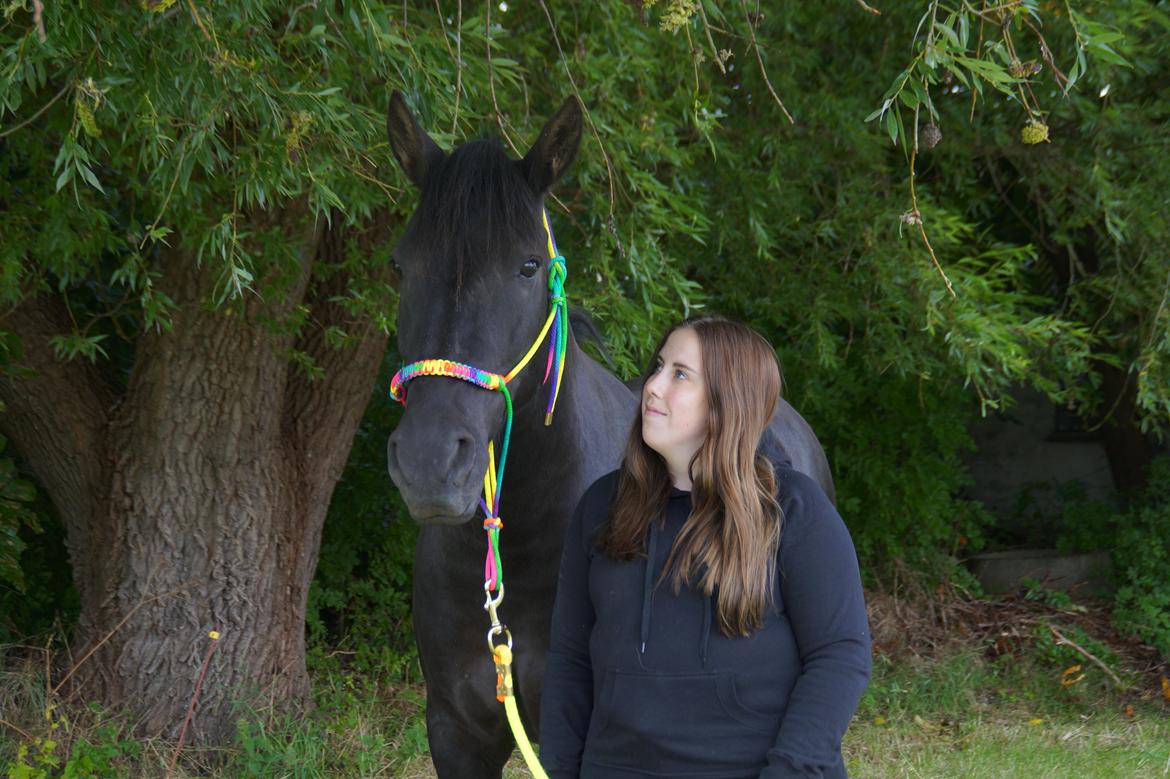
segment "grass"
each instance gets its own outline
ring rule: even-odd
[[[854,779],[978,777],[1170,778],[1170,698],[1164,698],[1156,676],[1127,669],[1126,661],[1083,634],[1077,637],[1118,674],[1121,687],[1090,662],[1073,674],[1063,673],[1079,656],[1035,631],[1030,640],[996,657],[986,641],[947,645],[926,658],[911,652],[876,657],[874,676],[844,742],[845,760]],[[410,663],[397,662],[391,672],[357,673],[323,667],[314,672],[316,709],[300,718],[267,711],[240,711],[234,744],[218,749],[185,748],[176,777],[213,776],[228,779],[306,779],[344,777],[415,779],[435,776],[427,752],[423,715],[425,694]],[[92,706],[67,705],[47,694],[45,652],[24,647],[0,647],[0,776],[10,779],[47,779],[81,777],[131,779],[163,777],[175,744],[164,741],[134,739],[126,719]],[[516,756],[504,774],[510,779],[530,776]]]
[[[966,724],[957,738],[947,733],[935,732],[929,723],[923,728],[916,723],[885,727],[861,722],[852,729],[847,747],[851,777],[931,777],[935,779],[978,777],[985,779],[1004,777],[1103,779],[1150,778],[1170,775],[1170,735],[1164,723],[1120,722],[1115,715],[1081,721],[1052,721],[1035,726],[1008,721],[982,720]]]
[[[1170,777],[1170,701],[1164,701],[1147,677],[1122,676],[1128,687],[1119,691],[1100,671],[1088,670],[1077,684],[1062,685],[1062,669],[1042,656],[988,658],[975,650],[957,650],[930,660],[878,661],[874,678],[843,744],[850,776],[877,779],[975,777],[993,779],[1000,777],[1111,779]]]

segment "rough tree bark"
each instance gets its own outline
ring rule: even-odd
[[[303,211],[293,210],[278,218],[308,246],[291,281],[286,267],[277,294],[248,295],[243,304],[215,308],[207,303],[216,269],[179,250],[164,256],[161,285],[177,304],[172,330],[144,332],[136,341],[132,369],[121,387],[84,361],[62,362],[54,357],[48,339],[72,328],[63,301],[50,293],[31,298],[0,319],[0,327],[20,335],[24,351],[24,374],[0,377],[0,399],[9,406],[0,423],[63,517],[82,615],[70,653],[75,659],[98,647],[70,678],[73,692],[111,705],[128,707],[148,734],[174,737],[183,719],[213,629],[221,632],[190,733],[196,741],[216,742],[232,734],[232,704],[262,696],[264,701],[295,702],[309,692],[304,659],[304,620],[308,589],[316,564],[322,527],[333,487],[341,474],[384,352],[386,337],[367,316],[354,316],[333,302],[349,280],[345,273],[314,274],[314,270],[340,256],[346,238],[339,229],[304,227]],[[271,325],[296,306],[309,306],[309,323],[297,337]],[[286,358],[291,347],[309,353],[325,374],[311,381]],[[359,337],[341,349],[327,346],[323,331],[334,324]],[[367,244],[380,245],[387,233],[384,226],[357,238]]]

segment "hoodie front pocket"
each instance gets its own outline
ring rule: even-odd
[[[729,672],[679,673],[659,674],[608,670],[603,682],[595,733],[591,735],[584,758],[588,761],[667,776],[706,775],[761,768],[779,729],[779,717],[751,711],[738,702],[733,675]]]

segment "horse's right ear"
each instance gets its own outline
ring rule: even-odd
[[[394,90],[391,96],[387,116],[387,132],[392,151],[399,164],[408,177],[417,187],[421,188],[431,165],[442,157],[443,152],[419,125],[401,92]]]

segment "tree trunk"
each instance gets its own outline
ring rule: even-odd
[[[1130,496],[1145,487],[1154,452],[1152,442],[1141,430],[1137,419],[1136,388],[1127,371],[1102,361],[1097,363],[1096,369],[1101,378],[1101,410],[1105,417],[1101,426],[1102,443],[1109,463],[1115,489]],[[1073,268],[1078,268],[1081,276],[1096,276],[1100,271],[1101,262],[1097,248],[1097,236],[1086,226],[1079,231],[1078,240],[1066,246],[1054,244],[1042,233],[1032,236],[1044,247],[1049,266],[1065,295],[1078,274]],[[1113,303],[1102,298],[1089,319],[1101,321]],[[1118,354],[1126,365],[1132,361],[1124,354]]]
[[[234,704],[296,702],[309,692],[304,659],[304,616],[329,498],[342,471],[384,351],[385,336],[368,317],[352,316],[328,300],[344,291],[348,277],[340,272],[315,285],[311,269],[340,255],[339,232],[303,236],[308,249],[292,275],[288,266],[272,302],[253,297],[215,310],[207,304],[216,270],[178,251],[164,260],[163,287],[178,304],[170,331],[144,333],[137,340],[133,367],[123,393],[107,389],[88,366],[58,363],[49,353],[47,337],[67,330],[52,298],[38,298],[0,323],[23,337],[30,376],[0,381],[0,398],[11,407],[0,421],[64,517],[82,615],[70,654],[78,659],[97,647],[70,677],[74,692],[107,704],[128,707],[147,734],[174,738],[182,723],[214,631],[219,632],[189,738],[213,743],[231,736]],[[310,306],[310,323],[295,338],[279,323],[301,303]],[[292,347],[310,355],[325,374],[311,381],[287,357]],[[354,336],[344,348],[327,347],[322,331],[335,324]]]
[[[1154,448],[1150,440],[1141,430],[1136,419],[1136,388],[1126,372],[1111,365],[1102,363],[1099,368],[1102,379],[1103,408],[1107,411],[1111,411],[1102,428],[1102,440],[1116,488],[1123,493],[1131,495],[1144,488],[1148,475],[1148,469],[1154,455]]]

